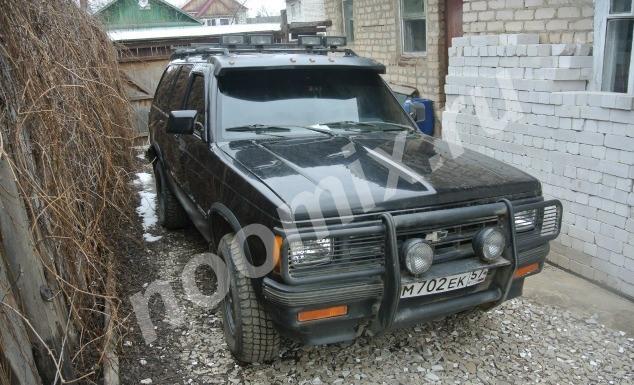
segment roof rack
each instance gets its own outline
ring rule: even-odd
[[[199,55],[204,56],[216,55],[229,56],[232,54],[247,53],[296,53],[294,54],[305,53],[320,54],[324,55],[330,53],[342,53],[346,56],[358,56],[353,50],[347,48],[343,49],[338,48],[312,47],[301,47],[294,44],[287,44],[282,43],[264,46],[254,46],[250,45],[236,46],[223,46],[218,44],[200,45],[190,48],[183,48],[177,49],[171,56],[170,60],[183,59],[191,56],[195,56]]]
[[[346,56],[358,56],[352,49],[342,48],[335,45],[328,46],[331,39],[345,46],[346,42],[345,37],[335,37],[333,36],[325,37],[314,35],[304,36],[300,36],[297,43],[248,44],[246,44],[247,35],[223,35],[220,40],[227,44],[217,43],[212,44],[198,43],[194,43],[187,47],[176,47],[176,51],[172,55],[170,60],[181,59],[199,55],[208,57],[212,55],[216,56],[218,55],[229,56],[236,53],[310,53],[315,54],[342,53]],[[249,36],[252,42],[254,37],[267,38],[267,35],[253,35]],[[269,42],[273,41],[270,35]]]

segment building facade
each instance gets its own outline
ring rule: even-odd
[[[104,25],[108,30],[119,29],[144,28],[195,26],[201,25],[198,21],[184,12],[163,0],[116,0],[107,4],[96,12],[95,15]]]
[[[235,0],[191,0],[181,7],[186,12],[197,19],[206,26],[215,26],[239,24],[244,24],[247,22],[248,10],[242,3]]]
[[[393,85],[412,87],[417,89],[421,97],[431,99],[434,103],[436,119],[436,133],[440,133],[441,116],[445,101],[444,84],[447,68],[448,33],[458,37],[462,32],[453,30],[447,22],[462,13],[462,1],[432,0],[325,0],[326,13],[332,24],[327,34],[348,36],[349,46],[359,54],[370,57],[385,64],[387,68],[386,81]]]
[[[443,137],[521,168],[541,180],[545,196],[560,199],[564,206],[562,233],[548,258],[555,264],[634,298],[634,71],[632,56],[634,13],[630,0],[490,0],[486,1],[464,1],[464,36],[452,40],[446,84],[446,110],[443,115]]]

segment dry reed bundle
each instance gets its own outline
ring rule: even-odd
[[[130,149],[131,108],[125,98],[114,47],[96,22],[69,0],[0,0],[0,145],[0,155],[9,159],[30,219],[32,232],[47,273],[54,277],[64,295],[72,323],[77,333],[75,348],[71,354],[74,368],[91,367],[98,361],[109,336],[104,330],[103,312],[107,305],[115,313],[118,306],[113,278],[116,259],[116,244],[131,204],[128,173],[132,163]]]

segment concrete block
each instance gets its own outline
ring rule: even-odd
[[[597,246],[616,253],[622,253],[624,244],[621,242],[609,237],[599,234],[595,234],[596,242]]]
[[[631,111],[619,110],[616,109],[612,110],[607,110],[610,111],[610,120],[614,122],[621,123],[632,124],[634,121],[634,113]]]
[[[577,106],[564,105],[560,106],[556,106],[555,109],[555,114],[558,116],[562,117],[579,118],[581,114],[581,109]]]
[[[558,62],[560,68],[592,68],[593,64],[593,56],[560,56]]]
[[[498,57],[483,57],[481,60],[481,65],[484,67],[498,67],[500,58]]]
[[[455,47],[465,47],[469,46],[471,41],[469,37],[456,37],[452,39],[452,46]]]
[[[483,11],[487,9],[487,1],[473,1],[469,4],[471,5],[471,10],[476,11]]]
[[[598,107],[587,107],[581,109],[581,117],[587,119],[599,120],[606,121],[610,121],[610,110]]]
[[[634,151],[630,150],[628,151],[620,151],[619,154],[619,162],[622,163],[630,165],[634,165]]]
[[[629,111],[634,109],[634,96],[616,94],[618,95],[614,95],[615,100],[614,107],[616,109],[627,110]]]
[[[556,58],[552,57],[520,57],[519,65],[522,67],[535,68],[552,68],[556,67]]]
[[[484,46],[494,46],[498,44],[499,40],[498,36],[496,35],[475,35],[470,37],[470,44],[475,47]]]
[[[534,114],[547,115],[554,115],[555,113],[555,106],[553,105],[541,104],[533,104],[531,110]]]
[[[625,228],[626,218],[603,210],[597,210],[597,220],[603,223],[613,226],[621,228]]]
[[[610,257],[609,261],[613,264],[618,267],[624,267],[625,262],[625,258],[622,254],[613,252],[613,253],[610,254]]]
[[[581,80],[581,73],[579,69],[548,68],[540,68],[535,71],[535,75],[537,79],[554,80]]]
[[[634,138],[629,137],[619,136],[609,134],[605,136],[605,144],[607,147],[616,149],[634,151]]]
[[[590,44],[576,44],[575,51],[575,56],[592,56],[593,46]]]
[[[508,34],[508,45],[520,45],[535,44],[539,44],[539,34]]]
[[[512,10],[498,10],[496,13],[496,18],[497,20],[506,21],[513,20],[514,18],[514,11]],[[504,35],[506,39],[504,41],[500,40],[500,45],[504,45],[509,44],[508,41],[508,35]]]
[[[599,163],[604,173],[615,176],[625,178],[629,178],[629,167],[628,165],[607,160],[603,160],[599,162]]]
[[[562,7],[557,10],[557,17],[560,18],[579,18],[581,15],[581,11],[579,7]]]
[[[554,17],[557,11],[553,8],[538,8],[535,12],[535,18],[538,19],[550,19]]]
[[[552,55],[555,56],[571,56],[575,55],[576,48],[576,44],[553,44],[551,50],[552,48]]]
[[[567,30],[568,28],[569,23],[567,20],[561,19],[553,19],[546,22],[545,27],[547,31],[560,31]]]
[[[592,157],[594,158],[601,159],[605,159],[606,149],[602,146],[594,146],[592,150]]]

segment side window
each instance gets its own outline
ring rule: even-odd
[[[189,76],[192,66],[188,65],[183,65],[180,70],[178,74],[172,91],[170,95],[169,100],[168,107],[169,111],[179,110],[182,108],[188,84]]]
[[[426,42],[426,0],[401,0],[402,37],[402,48],[404,53],[423,53],[427,51]]]
[[[202,138],[204,138],[205,122],[206,124],[205,115],[206,106],[205,101],[205,79],[203,75],[195,74],[192,79],[190,90],[187,99],[186,110],[197,110],[198,114],[195,124],[195,132]]]
[[[164,73],[162,78],[158,86],[154,96],[154,103],[160,110],[165,110],[166,104],[167,101],[176,76],[178,73],[178,66],[169,66]]]

